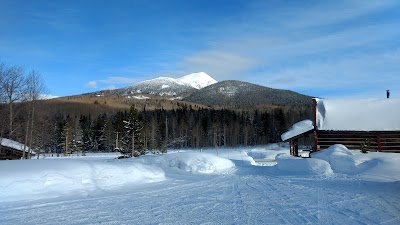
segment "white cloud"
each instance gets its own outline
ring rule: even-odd
[[[279,70],[263,75],[262,84],[270,87],[295,90],[317,90],[325,93],[323,97],[341,95],[343,91],[354,92],[350,95],[367,97],[376,96],[381,96],[386,89],[399,90],[400,78],[396,72],[400,70],[400,48],[389,52],[378,54],[353,55],[352,57],[335,60],[325,60],[315,61],[302,66]]]
[[[97,82],[95,81],[91,81],[87,83],[86,82],[85,87],[93,88],[97,88]]]

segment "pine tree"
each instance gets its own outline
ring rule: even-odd
[[[135,108],[134,106],[131,106],[130,110],[124,123],[125,124],[124,129],[124,135],[122,139],[122,148],[120,149],[121,153],[125,155],[130,157],[134,157],[145,154],[145,151],[142,146],[143,142],[141,136],[141,131],[143,128],[143,124],[141,119],[139,116],[138,112]]]

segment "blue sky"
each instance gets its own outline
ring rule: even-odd
[[[170,0],[90,1],[86,0],[46,1],[0,0],[0,61],[8,65],[22,65],[28,70],[34,69],[41,72],[51,95],[64,96],[127,86],[137,82],[162,76],[179,77],[190,73],[204,71],[219,81],[231,79],[246,81],[274,88],[286,89],[313,96],[329,98],[380,98],[386,96],[386,89],[390,89],[393,97],[400,97],[400,1],[388,0],[287,1],[251,0]]]

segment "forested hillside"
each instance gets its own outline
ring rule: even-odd
[[[238,109],[252,109],[256,108],[261,109],[273,106],[303,106],[309,104],[311,101],[311,97],[291,91],[270,88],[245,82],[233,80],[229,80],[225,81],[222,81],[199,90],[193,93],[189,97],[183,98],[186,101],[207,105],[211,107]]]

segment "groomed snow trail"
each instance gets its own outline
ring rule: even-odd
[[[92,196],[74,196],[68,200],[56,199],[50,199],[32,202],[19,202],[7,203],[0,205],[0,224],[400,224],[400,203],[399,183],[376,183],[357,180],[353,177],[338,176],[332,177],[306,176],[301,177],[285,176],[271,176],[269,167],[261,167],[249,166],[240,168],[231,174],[209,176],[205,175],[195,175],[197,179],[191,179],[186,175],[175,175],[166,181],[155,184],[147,184],[130,189],[126,187],[123,191],[103,194],[96,193]]]

